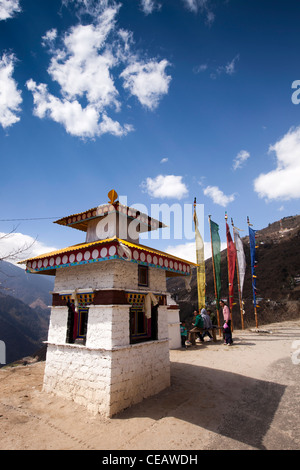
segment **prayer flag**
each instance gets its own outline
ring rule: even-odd
[[[253,295],[254,307],[256,307],[256,277],[255,273],[256,259],[256,252],[255,233],[256,231],[249,227],[249,235],[250,247],[251,265],[252,281]]]
[[[194,202],[194,213],[195,235],[196,248],[197,278],[198,302],[199,311],[200,310],[205,307],[205,270],[204,247],[204,243],[199,231],[198,226],[198,220],[196,212],[196,202]]]
[[[243,243],[241,239],[237,228],[233,226],[233,231],[235,244],[237,253],[238,272],[239,278],[239,284],[241,297],[242,299],[243,288],[246,269],[246,260],[244,250]]]
[[[227,247],[228,269],[229,294],[229,302],[230,310],[232,310],[233,300],[233,290],[234,288],[233,283],[235,271],[236,259],[236,249],[230,233],[230,231],[227,221],[226,223],[226,229]]]
[[[219,225],[216,223],[210,220],[211,243],[212,247],[212,258],[214,275],[215,287],[216,300],[217,304],[217,309],[219,306],[221,287],[221,243],[219,233]]]

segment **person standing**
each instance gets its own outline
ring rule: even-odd
[[[229,308],[225,303],[225,302],[221,300],[220,303],[223,312],[224,326],[224,344],[229,345],[231,345],[233,342],[231,328],[231,313]]]

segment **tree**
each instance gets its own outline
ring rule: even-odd
[[[15,246],[12,242],[11,246],[7,250],[7,246],[9,246],[9,243],[6,243],[7,239],[13,237],[16,232],[17,227],[15,227],[8,233],[0,233],[0,271],[3,275],[7,277],[12,277],[1,269],[1,262],[6,261],[14,263],[21,258],[19,257],[27,251],[30,250],[36,241],[36,239],[31,239],[27,242],[22,243]],[[4,285],[0,281],[0,290],[7,290]]]

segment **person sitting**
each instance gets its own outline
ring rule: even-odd
[[[204,340],[201,334],[200,328],[201,329],[202,329],[204,325],[203,324],[203,319],[201,315],[196,311],[195,310],[193,314],[195,318],[195,322],[193,324],[192,322],[193,328],[189,331],[188,340],[184,343],[187,345],[191,345],[191,337],[192,333],[196,333],[198,335],[199,339],[199,341],[204,342]]]
[[[204,329],[202,336],[203,340],[205,336],[207,336],[209,337],[209,341],[212,341],[213,338],[209,330],[213,328],[212,322],[210,317],[208,313],[209,312],[204,309],[202,309],[201,314],[203,319]]]
[[[187,339],[187,330],[186,326],[185,321],[182,321],[180,326],[181,340],[181,346],[184,347],[185,347],[185,343]]]
[[[216,314],[214,312],[213,313],[211,309],[207,309],[207,313],[209,316],[212,323],[212,327],[216,327],[218,326],[218,322]]]

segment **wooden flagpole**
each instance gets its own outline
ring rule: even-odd
[[[238,257],[236,257],[236,263],[237,275],[238,287],[239,301],[240,307],[241,321],[243,331],[244,329],[244,321],[243,314],[244,310],[243,307],[243,303],[240,286],[239,271],[238,261]],[[234,227],[233,220],[231,217],[231,222],[233,229]],[[235,246],[236,248],[235,236],[234,239]]]
[[[198,304],[198,308],[199,314],[200,314],[202,306],[200,306],[200,302],[199,287],[199,268],[197,256],[197,249],[196,234],[196,230],[197,230],[195,217],[196,211],[196,196],[194,199],[194,216],[195,234],[195,240],[196,256],[196,260],[197,266],[196,270],[197,284],[197,288]]]
[[[212,258],[213,271],[214,285],[215,295],[217,310],[217,315],[218,327],[220,328],[220,319],[219,309],[220,307],[218,303],[217,293],[216,282],[216,278],[214,261],[214,257],[212,240],[211,225],[211,215],[207,216],[209,217],[210,235],[211,240]],[[222,336],[221,329],[219,331],[220,336]]]

